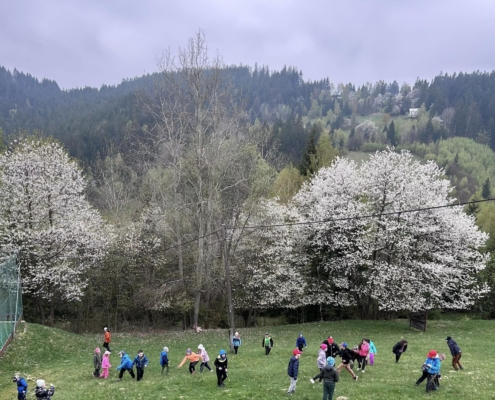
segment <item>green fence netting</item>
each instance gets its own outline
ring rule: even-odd
[[[14,335],[16,324],[23,312],[21,281],[19,274],[19,267],[16,256],[13,256],[0,265],[0,351],[3,351],[5,346]]]

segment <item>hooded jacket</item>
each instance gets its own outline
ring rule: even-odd
[[[342,363],[346,365],[350,364],[350,363],[354,358],[352,352],[353,351],[348,348],[343,348],[340,353],[341,359],[342,359]]]
[[[37,386],[35,390],[35,394],[37,399],[50,400],[53,395],[55,391],[55,389],[52,385],[49,389],[45,389],[44,387],[39,387]]]
[[[296,338],[296,343],[295,347],[297,348],[298,347],[302,347],[307,346],[306,339],[304,337],[300,337],[298,336],[297,340]]]
[[[227,356],[224,358],[221,357],[221,355],[218,355],[214,362],[215,367],[218,369],[223,368],[221,369],[226,370],[228,367],[228,360]]]
[[[327,364],[326,358],[326,351],[322,349],[321,348],[318,354],[317,363],[318,368],[320,369],[324,368]]]
[[[377,350],[375,344],[370,339],[369,347],[370,345],[369,351],[370,355],[371,353],[373,354],[377,354]]]
[[[427,358],[424,364],[426,364],[428,366],[427,371],[429,374],[438,374],[440,371],[441,363],[439,358],[437,354],[437,356],[433,358]]]
[[[148,364],[148,359],[143,353],[143,357],[141,359],[138,354],[134,359],[132,366],[136,365],[137,368],[144,369]]]
[[[17,389],[18,393],[27,392],[28,385],[25,379],[21,377],[17,380]]]
[[[119,370],[123,368],[128,370],[132,369],[133,365],[133,363],[128,354],[124,353],[121,359],[121,363],[117,368],[117,370]]]
[[[447,343],[449,348],[452,356],[454,356],[462,352],[461,351],[461,350],[453,338],[447,341]]]
[[[111,368],[111,363],[110,365],[109,357],[108,355],[104,355],[102,361],[102,368]]]
[[[100,369],[102,366],[102,361],[101,354],[99,353],[95,353],[94,356],[93,360],[94,364],[94,368],[96,369]]]
[[[161,366],[165,366],[169,364],[168,353],[166,351],[162,351],[160,357],[160,364]]]
[[[334,367],[327,364],[322,370],[319,375],[318,378],[322,379],[326,382],[335,382],[335,383],[339,381],[339,374],[335,368]]]

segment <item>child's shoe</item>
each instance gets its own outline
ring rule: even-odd
[[[357,375],[353,377],[354,380],[358,380],[358,376]]]
[[[314,379],[311,378],[310,381],[313,385],[315,383]]]

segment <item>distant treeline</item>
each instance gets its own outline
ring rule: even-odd
[[[245,110],[248,122],[260,121],[269,123],[277,132],[281,150],[294,162],[299,161],[308,137],[308,124],[320,120],[330,132],[340,129],[348,130],[356,125],[356,118],[377,113],[385,113],[393,117],[408,116],[410,108],[423,108],[428,114],[430,120],[438,116],[443,123],[442,129],[434,129],[434,124],[427,125],[418,135],[418,141],[426,143],[454,136],[460,136],[476,139],[495,148],[495,72],[460,73],[451,75],[441,74],[430,82],[418,79],[414,85],[380,82],[366,84],[359,87],[352,84],[333,85],[328,78],[317,81],[304,81],[302,72],[293,67],[285,67],[279,71],[270,71],[268,67],[229,66],[224,68],[225,74],[233,84],[240,106]],[[141,90],[151,89],[160,75],[154,74],[126,80],[115,86],[104,85],[98,89],[88,87],[79,89],[61,90],[55,81],[45,79],[41,80],[16,70],[12,72],[0,66],[0,125],[7,137],[20,130],[34,131],[38,130],[61,141],[68,149],[71,155],[90,165],[98,156],[104,156],[109,145],[126,146],[125,136],[140,131],[143,125],[151,123],[142,111],[136,93]]]

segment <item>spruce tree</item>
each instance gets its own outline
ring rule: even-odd
[[[389,126],[387,131],[387,135],[388,141],[392,146],[396,146],[397,144],[397,140],[394,121],[393,122],[393,119]]]
[[[482,197],[485,199],[487,199],[491,197],[491,186],[489,178],[487,178],[482,187]]]
[[[309,135],[309,136],[304,153],[303,153],[301,161],[298,167],[299,171],[302,176],[311,176],[315,172],[314,167],[312,161],[316,156],[316,147],[315,142],[316,128],[314,125]]]

